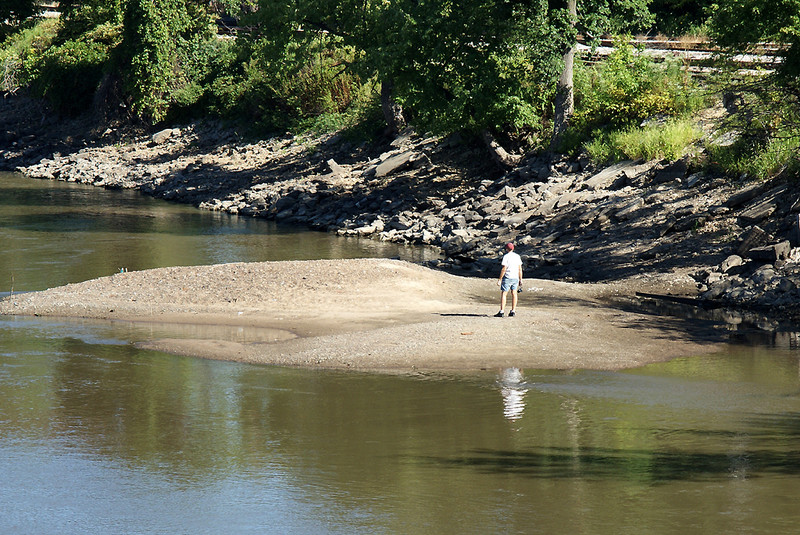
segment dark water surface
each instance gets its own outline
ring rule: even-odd
[[[499,370],[470,374],[384,375],[275,368],[185,358],[136,349],[131,343],[177,327],[116,322],[0,317],[0,533],[44,534],[221,533],[577,533],[582,534],[721,533],[797,533],[800,516],[800,353],[786,340],[773,347],[739,346],[717,355],[681,359],[626,372]],[[348,240],[163,203],[124,192],[112,192],[0,175],[0,291],[28,291],[109,274],[119,269],[272,259],[407,255],[412,259],[433,253],[372,242]],[[228,337],[258,336],[231,328]]]

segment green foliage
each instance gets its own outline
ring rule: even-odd
[[[0,40],[14,31],[13,30],[21,25],[27,18],[32,16],[37,10],[36,3],[32,0],[3,0],[0,3]]]
[[[151,123],[193,114],[211,113],[224,117],[240,117],[263,128],[337,128],[349,125],[368,110],[377,110],[374,92],[381,82],[391,82],[394,97],[418,129],[442,133],[490,129],[500,134],[542,133],[550,119],[555,82],[562,70],[562,55],[579,33],[592,34],[647,26],[652,20],[645,0],[580,0],[576,28],[570,19],[566,1],[538,0],[523,3],[492,0],[400,0],[389,2],[364,2],[360,0],[253,0],[254,9],[233,0],[212,3],[181,0],[62,0],[62,25],[44,50],[4,55],[15,84],[28,84],[63,110],[74,114],[87,107],[102,75],[117,73],[123,77],[125,97],[133,112]],[[657,66],[620,41],[620,49],[602,68],[579,70],[577,130],[584,134],[602,127],[628,128],[656,114],[676,115],[688,107],[688,78],[679,65]],[[250,29],[233,42],[214,38],[209,12],[225,9],[250,13],[242,23]]]
[[[778,83],[776,79],[762,78],[757,83],[744,87],[748,90],[738,95],[737,102],[738,112],[733,115],[726,124],[728,130],[724,137],[734,137],[736,142],[725,144],[711,143],[708,148],[710,165],[724,172],[734,174],[745,174],[759,178],[768,178],[784,172],[797,173],[800,169],[798,154],[800,147],[800,94],[795,90]]]
[[[427,10],[407,6],[407,23],[399,28],[399,38],[392,54],[384,60],[383,68],[393,81],[399,101],[413,110],[415,122],[434,132],[445,133],[459,130],[478,131],[486,128],[515,130],[530,126],[540,127],[552,100],[555,81],[560,73],[559,59],[574,33],[561,10],[550,14],[545,3],[534,2],[526,5],[488,2],[476,0],[457,10],[447,1],[431,2]]]
[[[301,118],[319,115],[323,113],[340,113],[348,107],[361,86],[361,81],[356,74],[346,68],[354,53],[346,48],[328,49],[322,47],[291,76],[279,76],[276,81],[276,95]]]
[[[36,63],[36,76],[32,83],[33,90],[41,96],[47,98],[57,111],[68,114],[78,114],[84,111],[90,106],[93,95],[102,76],[105,63],[108,59],[108,46],[100,42],[90,40],[86,41],[68,41],[58,46],[51,47],[40,56]]]
[[[778,67],[779,73],[785,80],[796,80],[800,75],[800,0],[718,0],[712,11],[711,27],[712,35],[717,43],[736,52],[756,47],[765,42],[771,42],[786,45],[777,52],[782,57],[782,61]]]
[[[635,48],[627,37],[615,39],[615,48],[608,58],[596,67],[579,65],[576,71],[576,112],[572,123],[574,128],[585,133],[602,127],[608,129],[627,129],[639,124],[645,119],[660,115],[675,116],[690,110],[697,104],[697,91],[688,72],[679,64],[668,61],[663,64],[656,64],[651,58]]]
[[[723,147],[709,146],[711,164],[727,172],[766,178],[785,172],[800,172],[797,155],[800,144],[800,0],[720,0],[714,7],[711,23],[712,35],[719,45],[726,47],[732,55],[744,51],[757,51],[765,41],[781,45],[776,53],[780,61],[776,63],[774,72],[752,80],[738,76],[729,80],[727,90],[740,97],[730,128],[739,135],[736,143]]]
[[[0,90],[4,93],[14,93],[22,87],[29,85],[35,74],[34,67],[38,59],[51,45],[57,36],[58,23],[54,20],[43,20],[8,37],[0,47]]]
[[[785,136],[771,138],[761,143],[754,143],[746,138],[740,139],[737,143],[727,146],[717,146],[713,145],[708,148],[710,167],[728,174],[745,175],[761,179],[767,179],[782,173],[797,174],[800,170],[800,161],[797,156],[800,150],[800,138],[794,133],[790,133]]]
[[[701,134],[691,120],[674,120],[661,124],[606,133],[599,132],[586,146],[587,151],[595,162],[602,163],[611,163],[624,159],[642,159],[646,160],[659,159],[675,160],[683,156],[687,148],[701,138]]]
[[[61,0],[59,4],[61,12],[62,27],[59,33],[60,40],[73,40],[82,38],[86,32],[92,32],[96,28],[102,26],[109,27],[118,27],[122,24],[123,0]]]
[[[185,90],[188,82],[184,65],[180,63],[180,52],[193,35],[210,32],[210,19],[201,5],[178,0],[126,0],[123,21],[124,27],[120,58],[126,76],[126,91],[130,98],[133,111],[149,122],[156,123],[164,119],[174,99],[174,93]],[[193,100],[184,93],[183,100]]]
[[[309,117],[296,123],[292,130],[303,133],[309,133],[313,135],[329,132],[343,131],[344,138],[363,140],[372,138],[374,133],[386,126],[382,121],[382,117],[378,95],[375,91],[370,91],[370,85],[361,86],[361,92],[351,101],[347,107],[337,111],[330,111]]]
[[[686,35],[705,35],[707,31],[707,26],[714,0],[652,0],[649,7],[655,18],[655,31],[674,37]]]

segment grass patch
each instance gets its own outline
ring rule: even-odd
[[[690,119],[683,120],[670,120],[663,124],[606,133],[598,133],[592,140],[585,144],[585,148],[595,163],[610,163],[626,159],[642,159],[646,160],[661,159],[676,160],[684,155],[688,147],[700,139],[701,133]]]
[[[767,179],[786,172],[795,174],[800,172],[800,136],[788,133],[767,139],[758,143],[742,138],[732,145],[726,146],[716,146],[712,145],[708,147],[710,166],[730,174],[745,175],[759,179]]]

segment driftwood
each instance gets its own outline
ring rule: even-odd
[[[497,163],[504,167],[513,168],[517,166],[521,160],[522,156],[508,153],[495,139],[493,135],[487,130],[483,130],[481,134],[486,145],[489,149]]]

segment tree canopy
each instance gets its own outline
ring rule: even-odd
[[[747,50],[764,42],[770,42],[782,45],[777,54],[782,58],[778,73],[794,84],[800,76],[800,0],[720,0],[713,8],[711,22],[712,33],[718,43],[735,51]]]

